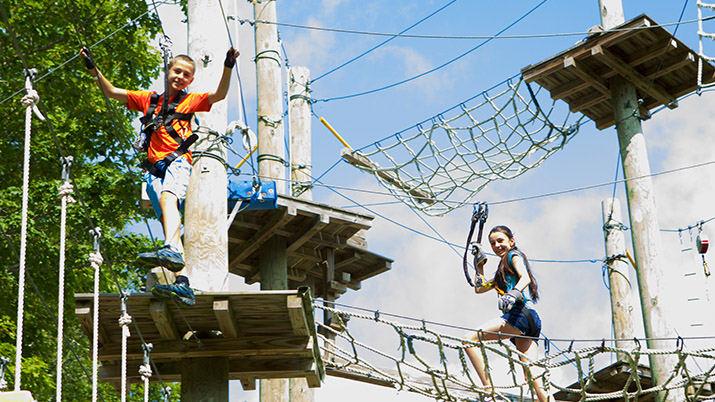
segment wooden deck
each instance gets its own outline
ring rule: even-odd
[[[590,382],[585,391],[590,394],[609,393],[623,391],[627,384],[629,384],[628,392],[634,392],[638,390],[639,382],[642,389],[647,389],[653,387],[649,366],[639,365],[636,377],[638,381],[627,381],[630,379],[632,370],[630,365],[622,361],[618,361],[598,371],[593,375],[594,381]],[[582,396],[578,393],[560,391],[554,394],[554,398],[559,401],[580,401]],[[653,393],[641,395],[636,399],[640,402],[644,402],[653,401],[655,396]],[[581,389],[580,383],[574,383],[566,388],[577,390]],[[611,402],[624,401],[623,397],[606,400]]]
[[[273,236],[280,236],[286,239],[287,250],[289,286],[295,288],[304,285],[309,285],[316,296],[323,297],[327,294],[337,297],[350,289],[357,290],[361,288],[361,282],[391,269],[392,260],[366,250],[366,246],[355,240],[360,237],[360,231],[369,229],[373,217],[364,215],[330,206],[283,195],[278,195],[278,208],[274,210],[249,210],[238,213],[229,228],[229,271],[245,278],[246,283],[250,284],[260,282],[260,273],[258,268],[259,248]],[[325,265],[327,249],[334,251],[334,273],[329,276],[334,279],[326,281]]]
[[[650,110],[663,104],[671,109],[677,107],[677,98],[697,90],[698,55],[646,15],[641,15],[607,32],[594,32],[583,42],[549,59],[522,69],[523,78],[528,82],[535,82],[549,91],[554,100],[562,99],[568,104],[572,112],[581,112],[595,122],[597,128],[602,130],[615,124],[609,82],[612,77],[620,75],[635,85],[639,99],[643,100],[640,109],[641,117],[648,118]],[[704,61],[702,80],[703,84],[715,82],[715,67]]]
[[[196,293],[196,306],[179,308],[174,302],[157,299],[149,293],[131,294],[127,300],[127,309],[133,320],[128,346],[128,380],[135,383],[142,380],[138,372],[144,356],[140,338],[153,345],[151,356],[156,367],[150,381],[158,381],[158,374],[164,382],[181,381],[182,360],[203,357],[229,357],[229,379],[242,381],[244,389],[255,389],[255,380],[265,378],[306,378],[310,387],[319,387],[324,375],[324,368],[317,342],[313,308],[309,290],[296,290],[225,293]],[[102,365],[99,374],[100,380],[117,384],[121,378],[121,328],[118,323],[120,315],[120,296],[116,294],[101,294],[99,304],[100,332],[98,354]],[[87,336],[91,339],[93,331],[93,296],[89,294],[75,294],[76,313]]]

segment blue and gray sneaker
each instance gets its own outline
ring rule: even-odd
[[[138,256],[138,262],[143,266],[152,268],[158,266],[162,266],[173,272],[179,272],[184,268],[185,264],[181,253],[170,245],[164,245],[156,251],[141,253]]]
[[[159,298],[166,299],[174,299],[178,302],[186,306],[195,306],[195,298],[193,290],[190,287],[187,279],[181,280],[179,276],[174,284],[166,285],[158,284],[153,286],[152,290],[152,294]]]

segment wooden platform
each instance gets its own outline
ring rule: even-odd
[[[535,82],[549,91],[554,100],[562,99],[568,104],[572,112],[581,112],[595,122],[598,129],[604,129],[615,124],[608,80],[617,75],[622,76],[635,85],[639,99],[644,100],[640,108],[642,117],[649,117],[648,111],[662,105],[672,108],[677,107],[677,98],[697,90],[698,55],[646,15],[641,15],[607,32],[595,32],[585,41],[549,59],[522,69],[523,78],[528,82]],[[704,61],[702,83],[707,84],[715,81],[715,67]]]
[[[598,371],[594,375],[594,381],[587,387],[586,392],[591,393],[608,393],[622,391],[625,387],[627,382],[631,376],[631,369],[630,365],[622,361],[618,361]],[[649,366],[639,365],[637,375],[639,379],[641,388],[645,389],[653,387]],[[559,401],[577,401],[581,400],[581,394],[560,391],[554,394],[554,398]],[[655,393],[650,393],[637,397],[638,402],[654,401]],[[634,392],[638,390],[638,384],[632,380],[628,389],[629,392]],[[580,390],[581,386],[578,382],[566,387],[571,389]],[[607,399],[612,402],[622,401],[625,399],[621,398]]]
[[[325,373],[317,342],[313,308],[309,290],[294,290],[227,293],[196,293],[196,306],[179,308],[174,302],[157,299],[149,293],[133,294],[127,298],[128,311],[134,322],[130,327],[131,334],[128,347],[128,377],[131,382],[141,381],[138,371],[144,356],[137,325],[145,342],[154,344],[151,355],[164,382],[181,381],[182,359],[205,357],[229,357],[229,379],[242,381],[244,389],[255,389],[255,380],[265,378],[306,378],[310,387],[319,387]],[[99,374],[101,381],[117,383],[121,380],[121,328],[118,323],[120,312],[120,298],[118,294],[101,294],[99,303],[100,331],[98,355],[102,365]],[[75,294],[76,312],[86,335],[91,339],[93,331],[93,296],[89,294]],[[155,370],[151,381],[158,381],[158,376]]]
[[[336,297],[346,292],[348,288],[355,290],[360,289],[362,281],[391,269],[392,260],[365,250],[365,244],[360,244],[360,231],[369,229],[373,217],[313,202],[287,196],[278,195],[278,208],[274,210],[249,210],[238,213],[229,228],[229,271],[245,278],[246,283],[251,284],[261,281],[258,266],[259,248],[274,235],[286,238],[288,266],[288,278],[293,288],[303,284],[310,285],[315,295],[321,297],[325,295],[326,291]],[[325,267],[326,253],[330,248],[334,253],[334,280],[326,281]]]

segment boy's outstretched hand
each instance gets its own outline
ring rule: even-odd
[[[84,59],[85,64],[88,70],[91,70],[96,68],[96,66],[91,56],[91,54],[88,48],[84,47],[82,47],[79,53]]]
[[[236,60],[239,55],[239,51],[235,49],[232,47],[230,47],[226,54],[226,58],[224,62],[224,65],[228,68],[233,68],[235,65]]]

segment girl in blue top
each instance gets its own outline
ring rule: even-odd
[[[499,294],[498,305],[503,314],[483,324],[478,331],[469,335],[468,339],[474,342],[493,340],[509,337],[519,351],[533,361],[537,358],[537,342],[541,329],[541,322],[537,313],[533,308],[533,303],[539,299],[538,288],[525,255],[517,248],[512,231],[507,226],[496,226],[489,232],[489,240],[492,250],[501,259],[494,277],[491,281],[484,281],[484,264],[487,258],[481,258],[477,268],[475,292],[481,294],[493,289]],[[464,349],[475,368],[484,387],[491,387],[481,352],[475,346]],[[550,399],[541,386],[540,381],[533,381],[532,386],[540,402],[546,402]],[[524,368],[526,378],[533,375],[528,368]],[[523,362],[529,361],[522,357]]]

